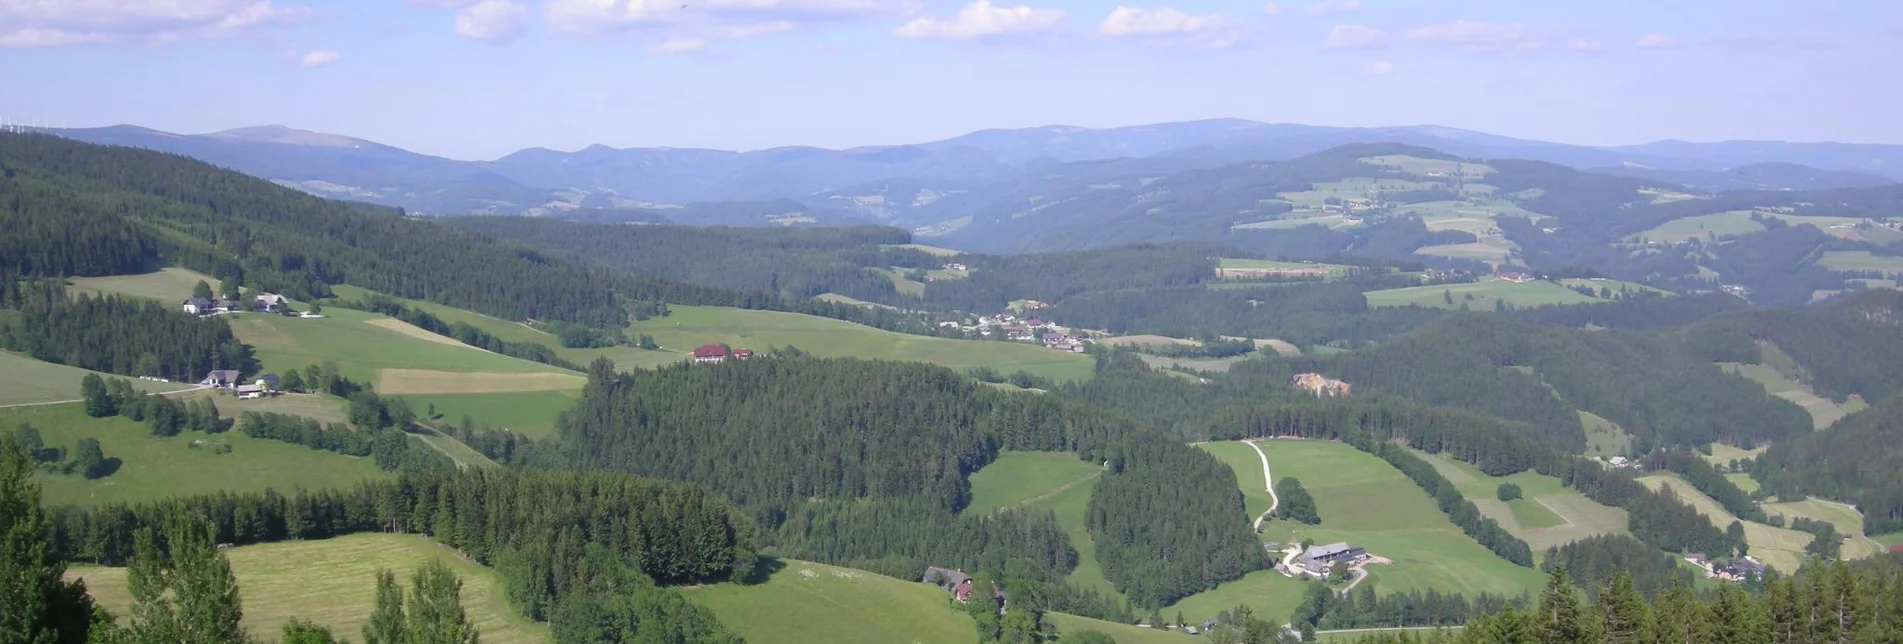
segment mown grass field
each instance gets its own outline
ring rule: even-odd
[[[1695,239],[1706,240],[1716,237],[1743,235],[1764,231],[1765,227],[1759,222],[1752,220],[1750,211],[1728,211],[1673,220],[1627,238],[1629,242],[1648,243],[1676,243]]]
[[[215,289],[220,283],[220,279],[182,268],[168,267],[150,273],[114,276],[69,278],[68,283],[78,290],[101,294],[109,293],[156,300],[170,304],[179,304],[192,295],[196,283],[202,281]]]
[[[1565,488],[1559,479],[1529,470],[1504,477],[1489,476],[1472,465],[1441,455],[1415,452],[1431,464],[1487,516],[1527,543],[1539,557],[1548,548],[1592,536],[1606,534],[1628,534],[1626,511],[1594,502],[1576,491]],[[1500,485],[1509,482],[1521,487],[1523,498],[1502,503],[1496,494]]]
[[[1357,159],[1358,162],[1422,176],[1434,175],[1459,176],[1465,178],[1480,178],[1497,171],[1485,163],[1464,162],[1439,159],[1431,159],[1406,155],[1380,155]]]
[[[310,394],[281,394],[276,396],[246,400],[212,390],[180,395],[179,400],[210,399],[217,407],[221,417],[234,420],[246,412],[282,414],[309,418],[324,422],[348,423],[347,404],[344,400],[331,396]]]
[[[532,438],[542,438],[554,434],[556,417],[562,412],[572,408],[579,396],[579,389],[570,390],[487,394],[429,394],[400,396],[420,415],[426,414],[433,407],[440,421],[458,426],[466,414],[477,425],[486,424],[492,427],[524,433]]]
[[[486,644],[545,644],[553,640],[546,626],[519,616],[508,604],[496,573],[463,558],[453,550],[418,535],[362,534],[312,541],[293,541],[223,549],[240,586],[244,627],[255,637],[275,642],[284,623],[297,616],[331,627],[336,635],[357,641],[375,605],[376,573],[383,568],[395,571],[407,593],[412,571],[433,558],[447,562],[462,580],[462,605]],[[67,577],[84,578],[91,595],[124,620],[132,603],[124,568],[72,567]]]
[[[1138,358],[1151,368],[1159,370],[1170,370],[1183,368],[1199,371],[1223,373],[1229,371],[1236,363],[1253,358],[1254,354],[1248,354],[1223,358],[1184,358],[1160,356],[1145,354],[1138,354]]]
[[[1244,498],[1246,512],[1252,521],[1269,508],[1273,497],[1267,492],[1268,483],[1264,479],[1260,458],[1254,450],[1242,442],[1216,442],[1197,445],[1227,465],[1234,471]],[[1276,476],[1281,477],[1287,475],[1277,471]]]
[[[1822,430],[1849,414],[1865,407],[1860,398],[1853,398],[1841,404],[1816,394],[1809,386],[1791,378],[1770,364],[1717,363],[1720,367],[1728,372],[1743,376],[1765,387],[1766,391],[1800,406],[1812,417],[1814,429]]]
[[[1092,377],[1094,359],[1087,355],[1056,351],[1024,343],[951,339],[897,333],[832,319],[791,313],[717,307],[671,306],[671,315],[633,323],[627,331],[628,335],[650,334],[668,353],[622,348],[620,353],[610,354],[622,368],[640,365],[623,364],[621,357],[663,356],[658,360],[649,358],[648,365],[682,361],[695,346],[721,343],[763,351],[771,347],[795,347],[817,356],[925,362],[962,370],[986,365],[1006,374],[1021,370],[1062,381],[1081,381]],[[645,356],[630,356],[628,352],[639,352]]]
[[[1258,442],[1268,456],[1275,478],[1296,477],[1315,498],[1322,523],[1316,527],[1278,520],[1268,523],[1261,538],[1266,542],[1289,542],[1312,539],[1319,543],[1345,541],[1396,563],[1369,567],[1371,583],[1381,592],[1434,589],[1471,595],[1484,591],[1512,595],[1539,588],[1544,578],[1537,570],[1515,566],[1487,551],[1455,527],[1420,488],[1384,461],[1341,443],[1319,441],[1267,440]],[[1284,620],[1300,598],[1304,584],[1266,569],[1183,600],[1168,611],[1180,609],[1194,621],[1242,603],[1266,617]],[[1262,480],[1259,459],[1225,458],[1230,446],[1248,450],[1240,444],[1204,444],[1233,468],[1245,495]]]
[[[254,346],[266,370],[277,372],[334,362],[344,376],[356,381],[373,383],[379,392],[389,394],[500,393],[518,391],[549,391],[579,389],[584,380],[581,374],[456,343],[421,337],[412,332],[392,330],[392,323],[402,324],[384,315],[333,307],[325,310],[323,319],[309,319],[247,313],[232,318],[232,329],[239,339]]]
[[[943,257],[948,257],[963,254],[963,252],[953,249],[913,243],[914,244],[881,245],[882,248],[911,249]]]
[[[1432,285],[1365,292],[1364,296],[1369,307],[1414,306],[1454,309],[1464,305],[1475,311],[1493,311],[1501,301],[1509,302],[1517,308],[1553,304],[1577,304],[1603,301],[1598,298],[1587,296],[1555,283],[1539,280],[1516,284],[1492,278],[1475,283]]]
[[[1828,251],[1815,263],[1833,271],[1880,271],[1886,273],[1903,273],[1903,257],[1876,255],[1868,251]]]
[[[953,607],[948,594],[933,585],[890,578],[868,572],[794,560],[778,560],[772,563],[777,568],[764,583],[750,585],[723,583],[684,591],[690,600],[712,610],[723,625],[752,642],[781,642],[789,644],[860,642],[900,642],[922,644],[967,644],[977,640],[975,621]]]
[[[41,361],[16,353],[0,351],[0,407],[15,405],[76,400],[80,398],[80,382],[93,371]],[[191,388],[189,384],[156,382],[102,373],[101,377],[125,379],[133,383],[136,389],[148,392],[169,392]]]
[[[1805,558],[1804,550],[1813,537],[1808,533],[1751,522],[1742,522],[1751,554],[1787,574],[1795,573]],[[1691,505],[1702,514],[1711,519],[1714,525],[1722,530],[1738,519],[1712,499],[1673,474],[1666,473],[1640,477],[1639,481],[1654,489],[1669,487],[1683,501]]]
[[[1864,535],[1864,518],[1849,506],[1813,498],[1765,503],[1764,510],[1771,515],[1784,515],[1789,518],[1804,517],[1833,524],[1840,533],[1853,536],[1851,540],[1843,544],[1842,555],[1846,558],[1859,558],[1884,552],[1887,546]]]
[[[1286,270],[1323,269],[1327,271],[1327,278],[1333,278],[1342,276],[1353,267],[1342,265],[1239,258],[1225,258],[1218,259],[1218,269],[1282,269]]]
[[[995,460],[970,476],[971,501],[963,512],[970,514],[983,514],[1046,498],[1078,486],[1090,487],[1103,471],[1102,466],[1080,460],[1076,454],[1065,452],[1028,452],[1004,451]]]
[[[145,424],[118,417],[96,419],[85,416],[82,404],[68,404],[0,409],[0,428],[11,429],[24,422],[38,428],[46,445],[71,450],[79,438],[97,438],[105,455],[123,462],[112,475],[92,481],[77,475],[38,474],[34,480],[42,485],[47,505],[92,505],[105,503],[146,501],[176,495],[208,494],[221,491],[258,492],[271,487],[285,493],[297,489],[348,488],[367,478],[388,478],[368,457],[350,457],[278,441],[251,438],[234,431],[213,435],[187,431],[171,438],[152,437]],[[209,443],[224,441],[233,447],[230,453],[214,454]],[[194,450],[195,440],[207,443]]]
[[[1177,632],[1103,621],[1074,615],[1047,612],[1044,616],[1045,622],[1057,626],[1060,644],[1067,637],[1082,631],[1093,630],[1109,635],[1119,644],[1194,644],[1205,640]],[[1173,619],[1174,614],[1167,614],[1164,619]]]

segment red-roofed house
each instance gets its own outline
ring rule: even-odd
[[[754,353],[751,349],[745,348],[737,348],[732,351],[732,357],[737,360],[746,360],[753,357]]]
[[[696,363],[719,363],[724,361],[728,355],[727,349],[718,345],[704,345],[693,350],[693,358]]]

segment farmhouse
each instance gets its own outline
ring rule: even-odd
[[[753,357],[754,353],[751,349],[745,348],[739,348],[732,350],[731,357],[737,360],[747,360]]]
[[[1524,283],[1532,281],[1534,279],[1530,274],[1515,272],[1504,272],[1497,275],[1501,281],[1513,283]]]
[[[1309,392],[1318,397],[1329,396],[1345,396],[1349,395],[1352,385],[1344,381],[1327,378],[1319,373],[1301,373],[1292,377],[1290,382],[1291,386],[1297,389]]]
[[[973,581],[969,575],[958,570],[935,567],[928,567],[921,580],[924,583],[931,583],[937,585],[951,594],[953,598],[962,603],[968,602],[972,593]]]
[[[265,386],[256,384],[250,385],[241,385],[235,388],[235,392],[238,398],[243,399],[254,399],[262,397],[268,392]]]
[[[238,371],[234,370],[213,370],[199,384],[207,386],[223,388],[230,388],[236,386],[239,380],[240,375]]]
[[[1304,571],[1311,575],[1319,576],[1326,575],[1330,566],[1337,562],[1345,562],[1352,565],[1361,561],[1367,557],[1365,549],[1351,546],[1345,542],[1310,547],[1299,555],[1295,563]]]
[[[253,298],[258,311],[263,312],[275,312],[283,310],[288,304],[289,300],[281,295],[269,293],[260,293]]]
[[[704,345],[693,350],[692,355],[695,363],[704,364],[711,364],[724,362],[728,355],[728,350],[724,347],[717,345]]]
[[[188,299],[183,302],[181,307],[183,312],[190,315],[204,315],[213,312],[214,305],[211,301],[204,298],[193,297]]]

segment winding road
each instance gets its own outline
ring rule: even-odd
[[[1274,482],[1266,453],[1252,441],[1242,441],[1256,451],[1261,461],[1265,480],[1267,483],[1266,490],[1271,497],[1271,504],[1266,512],[1256,518],[1252,527],[1256,532],[1260,532],[1262,525],[1276,509],[1279,505],[1279,498],[1274,489]]]

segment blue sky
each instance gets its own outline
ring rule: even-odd
[[[1439,124],[1523,137],[1598,145],[1657,140],[1771,139],[1903,143],[1903,7],[1894,0],[1761,1],[1757,0],[1318,0],[1276,3],[1205,0],[1098,2],[1075,0],[88,0],[0,0],[0,116],[80,127],[130,123],[188,134],[270,123],[344,134],[459,159],[492,158],[524,147],[667,146],[749,149],[798,144],[832,147],[917,142],[988,128],[1065,124],[1097,127],[1222,117],[1329,125]]]

